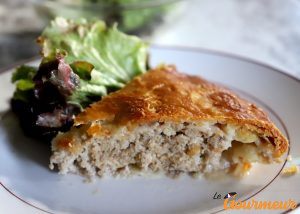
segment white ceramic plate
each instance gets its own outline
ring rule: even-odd
[[[0,104],[2,119],[0,123],[0,179],[2,187],[0,185],[0,213],[73,213],[77,214],[86,213],[126,213],[130,214],[139,213],[209,213],[222,211],[225,194],[229,192],[237,192],[236,200],[248,200],[285,201],[290,199],[300,203],[300,182],[299,175],[286,178],[279,174],[285,163],[269,165],[255,165],[251,171],[250,175],[241,180],[230,179],[226,178],[213,181],[182,176],[178,179],[137,177],[130,179],[98,179],[93,183],[84,182],[82,177],[74,175],[61,176],[47,168],[50,152],[50,146],[36,142],[23,136],[15,116],[9,110],[8,101],[12,94],[14,88],[10,83],[11,70],[0,75]],[[256,103],[266,111],[281,130],[290,140],[290,154],[295,157],[300,157],[300,134],[299,130],[300,112],[300,81],[273,68],[244,59],[226,54],[203,50],[163,47],[151,47],[151,64],[154,66],[160,63],[171,63],[176,64],[180,71],[196,75],[200,75],[208,79],[228,86],[244,97]],[[212,199],[216,192],[221,195],[222,199]],[[275,213],[281,213],[283,210],[276,210]],[[38,60],[30,63],[37,64]]]

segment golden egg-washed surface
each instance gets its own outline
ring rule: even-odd
[[[155,121],[192,122],[200,123],[206,121],[215,121],[221,124],[234,124],[245,128],[258,134],[258,136],[267,138],[276,147],[276,151],[280,154],[284,153],[288,147],[288,142],[286,139],[270,120],[264,111],[255,105],[239,97],[229,90],[216,84],[210,82],[197,76],[191,76],[177,72],[175,66],[161,66],[142,75],[137,77],[122,89],[105,97],[100,101],[91,105],[75,118],[75,126],[83,124],[90,124],[90,128],[86,130],[91,134],[102,131],[103,134],[109,134],[110,127],[126,125],[128,127],[146,123],[150,123]],[[104,121],[100,127],[91,125],[97,121]]]

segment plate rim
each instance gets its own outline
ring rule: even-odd
[[[152,43],[151,42],[150,48],[159,49],[174,50],[185,51],[198,52],[225,57],[232,58],[246,62],[258,65],[269,69],[279,73],[292,79],[300,83],[300,77],[297,76],[286,70],[275,66],[265,62],[249,57],[221,50],[205,48],[201,47],[195,47],[180,45],[163,45]]]
[[[180,45],[166,45],[160,44],[150,43],[149,49],[153,48],[156,49],[161,49],[174,50],[185,51],[200,52],[215,55],[231,58],[232,58],[255,64],[264,67],[282,74],[283,75],[288,77],[300,83],[300,78],[284,69],[276,67],[276,66],[270,64],[250,57],[244,56],[230,52],[225,51],[221,50],[205,48],[201,47],[195,47]],[[0,69],[0,76],[4,73],[8,72],[20,65],[32,62],[33,61],[37,60],[42,57],[38,55],[22,60],[20,60],[5,67],[2,69]]]

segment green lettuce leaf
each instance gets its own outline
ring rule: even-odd
[[[16,89],[13,96],[13,99],[18,100],[20,100],[24,102],[28,102],[32,93],[29,92],[34,89],[34,85],[33,78],[36,74],[38,69],[35,67],[23,65],[16,69],[17,70],[13,73],[11,81],[14,83],[16,83]]]
[[[87,62],[83,61],[77,61],[75,62],[70,65],[73,70],[81,79],[86,80],[90,80],[91,78],[91,72],[94,68],[95,67],[91,64]]]
[[[69,64],[75,63],[78,61],[85,61],[93,66],[93,68],[90,73],[90,78],[89,82],[92,84],[101,85],[109,87],[122,87],[135,76],[146,72],[147,66],[147,47],[149,46],[136,37],[127,35],[117,30],[117,26],[115,25],[108,29],[103,21],[95,21],[89,22],[84,19],[75,20],[69,20],[60,17],[52,21],[50,26],[45,29],[40,39],[39,39],[42,49],[43,57],[51,57],[59,53],[65,54],[65,61]]]
[[[22,90],[20,91],[24,91],[29,90],[34,88],[34,84],[32,80],[22,79],[18,81],[17,84],[17,89]]]
[[[71,66],[72,70],[80,77],[80,85],[68,99],[68,102],[83,107],[93,102],[94,98],[103,96],[112,90],[116,90],[122,87],[137,75],[144,73],[147,69],[148,45],[135,36],[130,36],[118,31],[116,24],[109,29],[103,21],[88,21],[84,19],[70,20],[59,17],[51,22],[50,26],[45,29],[38,41],[42,48],[43,63],[50,61],[58,55],[64,55],[64,61]]]
[[[23,65],[19,67],[18,67],[14,73],[12,75],[12,82],[14,83],[20,80],[27,80],[32,81],[33,77],[35,76],[37,72],[37,68],[35,67]]]

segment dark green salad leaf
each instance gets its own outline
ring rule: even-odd
[[[36,75],[37,71],[37,69],[35,67],[23,65],[16,69],[17,70],[13,73],[12,78],[12,82],[14,83],[19,80],[28,80],[32,81],[34,76]]]
[[[16,89],[12,101],[12,105],[13,109],[18,115],[22,121],[31,121],[30,126],[25,122],[24,126],[43,135],[53,137],[58,131],[65,130],[72,124],[74,115],[93,102],[99,100],[110,92],[117,90],[122,87],[137,75],[144,73],[147,69],[147,51],[148,45],[135,36],[130,36],[118,31],[116,25],[110,28],[106,26],[104,22],[100,21],[88,21],[84,19],[72,20],[58,17],[44,30],[38,41],[42,50],[42,60],[39,67],[22,66],[18,68],[12,77],[12,82],[16,84]]]
[[[12,82],[15,83],[16,83],[16,89],[13,96],[13,99],[17,99],[21,100],[25,102],[28,102],[29,91],[33,90],[34,89],[34,85],[33,78],[36,74],[37,72],[37,68],[31,66],[27,66],[23,65],[19,67],[18,67],[12,76]]]

